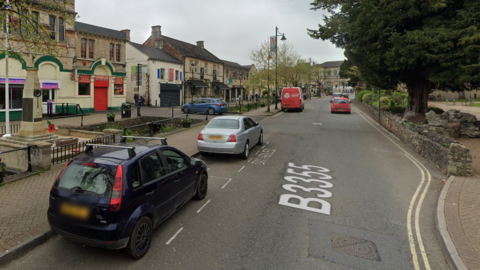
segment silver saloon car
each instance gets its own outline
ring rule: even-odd
[[[263,144],[263,131],[260,125],[248,117],[242,116],[221,116],[211,120],[198,136],[197,141],[197,147],[201,154],[211,153],[240,154],[242,158],[246,159],[249,157],[250,149],[257,144],[259,145]]]

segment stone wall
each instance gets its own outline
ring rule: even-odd
[[[83,130],[92,132],[101,132],[105,129],[120,129],[124,127],[128,127],[133,126],[150,123],[156,121],[171,119],[167,117],[160,117],[142,116],[140,117],[132,118],[117,120],[114,122],[105,122],[96,124],[80,126],[62,125],[58,127],[59,131],[58,130],[59,135],[72,136],[72,130],[76,130],[76,132]],[[158,124],[169,126],[181,126],[181,119],[184,119],[186,117],[178,117]],[[130,129],[133,131],[140,131],[150,128],[146,125]],[[191,118],[193,124],[200,123],[204,121],[203,119],[195,119]],[[69,130],[69,134],[65,134],[68,132],[65,130]],[[80,137],[80,135],[75,135]]]
[[[21,150],[3,154],[0,155],[0,157],[5,164],[8,170],[12,170],[18,172],[26,172],[28,168],[28,152],[25,148],[25,150]],[[26,145],[15,144],[10,142],[0,141],[0,152],[8,151],[26,147]]]
[[[416,125],[388,112],[382,111],[381,116],[381,124],[413,149],[435,165],[444,173],[448,175],[472,175],[472,166],[473,160],[469,149],[464,146],[457,141],[448,136],[438,133],[427,125]],[[378,118],[378,110],[363,102],[364,107]]]

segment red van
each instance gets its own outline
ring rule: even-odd
[[[287,88],[283,88],[282,92],[281,103],[281,107],[282,111],[290,110],[291,109],[295,109],[303,111],[304,109],[304,103],[303,96],[301,88],[297,87],[289,87]]]

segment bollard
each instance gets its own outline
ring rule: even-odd
[[[142,107],[138,106],[137,109],[137,116],[141,116],[140,108]]]
[[[174,107],[172,107],[172,119],[174,116]]]
[[[155,100],[155,107],[157,107],[157,100]]]

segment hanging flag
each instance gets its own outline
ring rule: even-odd
[[[6,4],[5,8],[9,13],[8,15],[7,13],[8,23],[10,23],[13,27],[14,29],[15,27],[13,16],[13,14],[11,10],[11,7],[10,0],[6,0]]]
[[[275,36],[270,36],[270,51],[271,53],[275,53],[277,49],[276,38]]]

